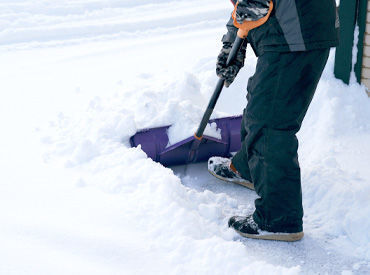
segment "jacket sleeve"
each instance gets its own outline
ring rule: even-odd
[[[224,36],[223,34],[222,41],[224,43],[233,43],[236,37],[238,29],[234,26],[232,17],[230,17],[230,18],[226,25],[227,31],[227,32]]]

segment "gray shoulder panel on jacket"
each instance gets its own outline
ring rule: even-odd
[[[276,9],[275,14],[279,24],[282,30],[283,30],[284,36],[288,44],[291,51],[302,51],[306,50],[305,43],[303,38],[297,10],[296,4],[294,0],[276,0]]]

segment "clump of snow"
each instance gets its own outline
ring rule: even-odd
[[[218,130],[217,125],[215,122],[211,122],[213,123],[208,124],[205,130],[204,135],[211,136],[209,137],[214,137],[220,139],[221,139],[221,129],[219,129]]]

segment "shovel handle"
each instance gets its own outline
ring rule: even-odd
[[[200,124],[194,136],[199,140],[201,140],[205,129],[208,123],[210,117],[213,112],[215,106],[223,88],[225,80],[220,78],[218,81],[212,96],[210,100],[207,108],[204,114]],[[244,40],[245,39],[238,36],[237,36],[234,42],[227,59],[226,66],[229,66],[236,57],[241,46]]]

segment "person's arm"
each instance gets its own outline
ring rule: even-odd
[[[234,27],[233,18],[231,17],[226,25],[227,32],[222,38],[223,46],[219,55],[217,59],[216,70],[216,74],[221,78],[225,79],[225,86],[228,87],[234,80],[236,76],[240,70],[244,65],[244,61],[246,53],[247,43],[246,38],[242,45],[235,60],[234,60],[230,66],[226,66],[226,61],[230,51],[233,43],[237,35],[238,28]],[[240,25],[246,20],[249,21],[255,21],[265,17],[268,13],[270,5],[270,0],[239,0],[239,1],[236,11],[236,19]],[[237,2],[232,0],[234,6]]]

